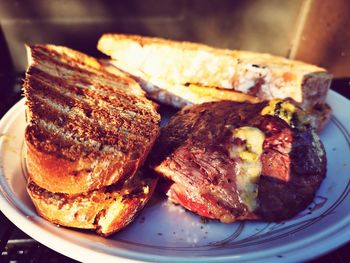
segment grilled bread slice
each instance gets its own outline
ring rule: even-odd
[[[119,181],[133,176],[145,159],[158,135],[160,117],[156,110],[156,105],[144,97],[145,93],[135,81],[116,69],[110,70],[97,60],[84,54],[65,47],[50,45],[34,45],[27,47],[29,59],[29,63],[24,84],[24,93],[27,100],[26,105],[26,115],[28,123],[25,133],[25,140],[27,152],[27,163],[30,180],[40,187],[53,193],[78,194],[102,188],[113,184]]]
[[[33,182],[29,182],[27,189],[30,196],[38,212],[41,216],[49,221],[59,225],[77,228],[96,230],[100,235],[107,236],[123,228],[133,221],[138,212],[142,209],[151,197],[157,183],[158,177],[150,175],[145,175],[139,171],[135,176],[126,180],[107,187],[81,194],[75,195],[71,195],[60,193],[52,193],[38,186]]]
[[[244,101],[254,102],[258,99],[263,100],[291,98],[300,104],[303,109],[315,117],[314,125],[320,130],[330,115],[330,107],[324,104],[332,77],[325,69],[302,62],[271,55],[245,51],[219,49],[200,44],[188,42],[180,42],[158,38],[146,37],[135,35],[113,34],[104,34],[98,42],[98,49],[112,58],[112,63],[119,68],[130,73],[136,78],[151,97],[158,101],[180,108],[186,105],[194,104],[225,99],[239,102]]]

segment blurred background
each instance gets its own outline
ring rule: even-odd
[[[329,70],[335,77],[331,88],[350,98],[349,82],[350,78],[350,0],[292,0],[288,1],[274,0],[134,0],[123,1],[103,0],[52,0],[48,1],[40,0],[15,1],[11,0],[0,0],[0,117],[17,101],[21,98],[21,82],[27,63],[24,44],[49,43],[67,46],[98,57],[103,55],[96,50],[97,39],[104,33],[111,32],[137,34],[206,43],[221,48],[241,49],[270,53],[315,64]],[[14,254],[26,256],[27,252],[37,256],[41,253],[44,259],[49,260],[47,249],[22,233],[3,217],[0,212],[0,252],[7,255],[6,259],[10,260],[11,248]],[[349,258],[349,245],[316,261],[319,262],[346,262]],[[50,259],[62,262],[62,258],[56,255]],[[10,244],[29,244],[30,251],[25,247]]]
[[[101,34],[108,32],[133,33],[151,36],[158,36],[180,40],[186,40],[204,43],[223,48],[242,49],[265,52],[310,62],[326,68],[338,78],[350,77],[350,1],[344,0],[294,0],[290,1],[270,0],[205,0],[132,0],[124,1],[102,0],[76,0],[72,1],[64,0],[30,0],[24,1],[0,0],[0,72],[25,70],[26,62],[24,43],[51,43],[65,45],[94,55],[98,55],[96,48],[97,41]]]

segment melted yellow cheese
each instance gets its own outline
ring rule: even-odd
[[[148,194],[150,190],[148,185],[144,186],[143,187],[143,192],[144,194]]]
[[[238,128],[233,131],[233,136],[242,140],[245,143],[241,145],[234,145],[230,150],[230,158],[239,158],[240,160],[236,167],[236,183],[239,193],[241,201],[247,206],[250,211],[253,211],[256,207],[257,188],[256,184],[261,174],[262,169],[262,165],[260,159],[263,149],[262,149],[265,136],[263,132],[259,128],[245,126]]]
[[[290,126],[293,116],[294,112],[296,112],[296,107],[292,104],[286,101],[284,101],[280,99],[275,99],[270,101],[268,106],[267,106],[261,111],[261,115],[269,115],[276,116],[282,119],[288,123]]]

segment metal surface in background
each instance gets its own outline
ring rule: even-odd
[[[51,1],[39,0],[18,1],[8,0],[0,0],[0,72],[14,70],[18,72],[25,70],[26,62],[24,43],[50,43],[68,46],[95,56],[103,56],[96,49],[97,40],[103,33],[110,32],[137,34],[200,42],[222,48],[240,49],[264,52],[309,62],[326,68],[336,77],[350,77],[350,33],[348,29],[350,24],[350,1],[344,0],[302,0],[286,1],[272,0],[268,1],[260,0],[253,1],[249,0],[206,0],[165,0],[161,1],[153,0],[131,0],[127,1],[95,0],[88,1],[80,0],[71,1],[67,0],[55,0]]]
[[[99,0],[85,1],[81,0],[71,1],[66,0],[58,1],[31,0],[23,1],[1,0],[0,5],[0,21],[3,33],[16,71],[23,71],[26,66],[24,43],[51,43],[63,45],[94,55],[102,55],[96,51],[97,40],[103,33],[110,32],[126,33],[165,37],[177,40],[185,40],[199,42],[223,48],[245,49],[263,52],[267,52],[283,56],[287,56],[290,50],[299,11],[302,5],[303,0],[286,1],[272,0],[268,1],[260,0],[253,1],[231,0],[205,0],[158,0],[133,0],[125,1]]]

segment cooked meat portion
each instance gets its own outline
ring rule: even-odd
[[[316,133],[309,129],[298,109],[292,103],[285,101],[278,101],[264,102],[256,104],[223,101],[219,102],[206,103],[185,108],[172,117],[166,127],[162,130],[160,138],[154,149],[150,165],[170,182],[167,194],[171,200],[202,216],[219,220],[226,223],[246,219],[259,219],[271,221],[283,220],[292,217],[305,208],[312,200],[326,173],[326,155],[322,144]]]

